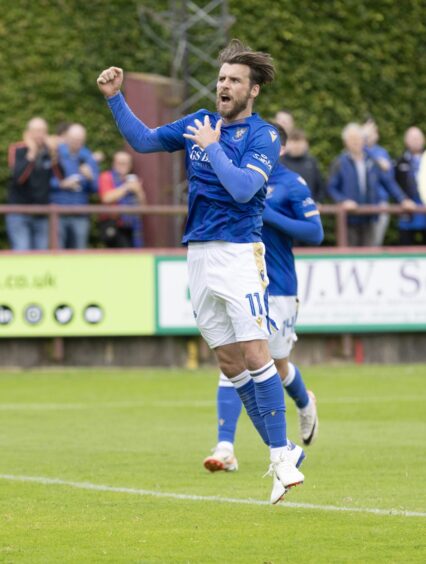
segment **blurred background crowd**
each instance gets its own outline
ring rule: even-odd
[[[115,248],[143,247],[143,225],[141,216],[130,214],[105,214],[98,216],[73,214],[73,207],[96,203],[124,206],[136,206],[148,204],[143,185],[143,179],[134,174],[131,154],[120,148],[114,153],[111,162],[107,162],[103,153],[94,149],[87,138],[85,127],[79,123],[60,123],[54,134],[50,133],[47,121],[41,117],[33,117],[26,125],[22,140],[9,146],[8,159],[10,171],[7,199],[9,205],[42,205],[53,204],[66,207],[70,214],[60,214],[58,230],[59,247],[65,249],[84,249],[89,247],[89,239],[99,246]],[[416,213],[426,202],[426,158],[424,134],[419,127],[412,126],[407,129],[401,142],[401,155],[392,155],[379,144],[379,129],[372,116],[361,123],[348,123],[341,129],[342,150],[332,163],[320,163],[311,153],[306,132],[296,124],[290,111],[282,110],[276,113],[274,121],[284,129],[288,136],[286,151],[282,163],[302,176],[309,186],[315,201],[320,204],[329,203],[339,204],[349,211],[368,205],[382,206],[392,202],[401,204],[403,212],[397,219],[399,245],[426,244],[426,214]],[[18,213],[14,209],[5,215],[6,230],[10,248],[16,251],[42,250],[49,248],[49,222],[47,216]],[[383,246],[390,219],[389,214],[379,209],[378,213],[367,215],[348,214],[348,242],[350,246]]]

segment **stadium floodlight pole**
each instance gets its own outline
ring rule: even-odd
[[[174,85],[173,99],[179,100],[175,107],[175,120],[184,115],[200,102],[208,105],[215,104],[216,94],[217,55],[220,50],[229,40],[228,33],[235,20],[229,13],[227,0],[213,0],[195,3],[191,0],[170,0],[168,9],[160,12],[145,6],[138,7],[140,23],[146,36],[163,51],[170,52],[170,72]],[[183,170],[182,156],[175,152],[172,156],[173,162],[173,204],[178,205],[184,202],[187,184]],[[175,222],[175,236],[180,235],[181,227],[180,222]],[[203,84],[203,77],[209,82]]]

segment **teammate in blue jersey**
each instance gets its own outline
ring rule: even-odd
[[[267,187],[266,205],[263,215],[264,223],[262,237],[266,247],[266,263],[270,283],[268,288],[270,313],[271,317],[277,324],[279,330],[269,337],[269,347],[284,386],[289,396],[295,401],[298,413],[301,438],[305,445],[311,444],[318,434],[318,419],[315,398],[312,392],[307,390],[298,367],[289,362],[289,354],[296,339],[295,326],[297,315],[297,281],[293,251],[293,239],[312,245],[319,245],[323,239],[323,230],[319,213],[306,182],[297,174],[278,163],[274,169],[269,179]],[[237,424],[241,409],[241,401],[231,382],[221,373],[217,395],[218,441],[212,455],[204,459],[204,466],[212,472],[221,470],[234,471],[238,469],[238,463],[234,453],[234,443]],[[281,145],[280,157],[284,154],[287,135],[279,126]],[[295,447],[295,454],[301,452]]]
[[[202,110],[169,124],[151,130],[133,115],[120,92],[124,72],[116,66],[103,71],[98,78],[98,86],[107,99],[119,129],[135,150],[145,152],[184,150],[189,184],[188,217],[183,242],[188,245],[188,271],[191,300],[197,325],[210,347],[215,350],[221,371],[233,383],[253,423],[270,448],[271,465],[269,471],[274,479],[271,502],[276,504],[291,487],[304,481],[304,476],[296,467],[297,460],[293,449],[287,444],[284,395],[280,379],[268,348],[270,325],[266,295],[268,283],[261,233],[266,184],[279,156],[280,144],[277,130],[253,112],[253,105],[263,85],[274,79],[273,61],[269,54],[254,51],[234,39],[219,55],[220,66],[217,83],[217,112]]]

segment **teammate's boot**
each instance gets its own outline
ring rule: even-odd
[[[312,391],[308,390],[309,402],[306,407],[296,410],[298,411],[300,435],[304,445],[308,445],[312,444],[318,435],[319,425],[315,396]]]
[[[212,455],[206,458],[203,463],[204,467],[211,472],[222,471],[230,472],[234,472],[238,470],[238,463],[237,459],[234,454],[233,449],[224,447],[219,443],[213,450]]]
[[[270,499],[272,504],[275,504],[282,500],[285,495],[291,488],[304,482],[304,475],[298,469],[305,458],[303,449],[288,440],[287,446],[287,450],[281,457],[279,461],[271,464],[266,475],[272,475],[273,479],[273,486]]]

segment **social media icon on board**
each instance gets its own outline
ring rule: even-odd
[[[24,311],[24,318],[26,322],[32,325],[36,325],[36,324],[40,323],[43,317],[43,312],[42,307],[36,304],[32,304],[28,306],[27,306]]]
[[[11,323],[13,321],[14,315],[13,311],[9,306],[5,305],[0,305],[0,325],[7,325]]]
[[[64,304],[58,305],[54,312],[54,317],[57,322],[62,325],[66,325],[66,324],[70,323],[74,316],[74,311],[72,307],[68,305]]]
[[[95,304],[89,304],[85,309],[83,313],[84,320],[90,324],[97,324],[101,322],[104,318],[104,314],[102,309],[99,305]]]

